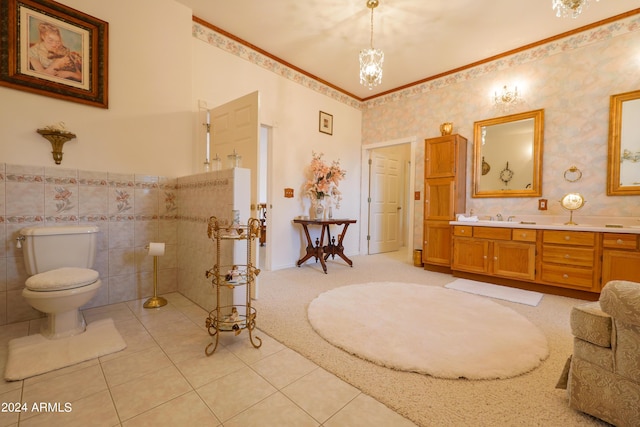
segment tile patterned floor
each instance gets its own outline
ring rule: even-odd
[[[338,427],[413,426],[414,424],[317,365],[259,331],[255,335],[261,338],[263,343],[259,350],[252,347],[246,331],[238,335],[222,334],[216,352],[210,357],[205,356],[204,349],[211,339],[205,329],[206,312],[179,294],[175,293],[164,296],[170,301],[168,305],[159,309],[143,309],[141,300],[95,308],[83,311],[87,323],[105,318],[111,318],[127,343],[127,348],[123,351],[21,381],[0,383],[0,426],[121,426],[126,427],[149,426],[222,426],[226,427],[313,426]],[[11,339],[38,332],[39,320],[0,326],[0,366],[3,372],[7,357],[7,344]],[[17,413],[16,408],[25,405],[26,411]]]

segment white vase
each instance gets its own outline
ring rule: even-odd
[[[320,220],[324,219],[324,210],[325,212],[324,206],[323,199],[318,199],[316,200],[315,209],[315,219]]]

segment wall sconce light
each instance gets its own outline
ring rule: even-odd
[[[52,146],[52,153],[54,161],[57,165],[61,164],[63,155],[62,148],[64,143],[76,137],[74,133],[67,131],[63,121],[58,124],[52,126],[48,126],[42,129],[38,129],[37,132],[50,142]]]
[[[505,84],[500,92],[496,91],[494,94],[494,102],[495,106],[502,110],[507,111],[513,106],[517,104],[521,101],[521,97],[516,86],[512,89],[508,88]]]

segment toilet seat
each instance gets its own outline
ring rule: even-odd
[[[28,278],[25,283],[26,288],[32,291],[41,292],[65,290],[77,288],[89,285],[95,282],[99,279],[99,273],[93,269],[70,267],[63,267],[34,275]]]

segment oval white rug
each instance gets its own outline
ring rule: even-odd
[[[516,311],[485,298],[435,286],[390,282],[375,282],[341,287],[320,294],[308,307],[308,317],[313,328],[327,341],[355,355],[384,366],[400,370],[417,372],[441,378],[493,379],[517,376],[536,368],[549,354],[547,339],[540,329]]]

